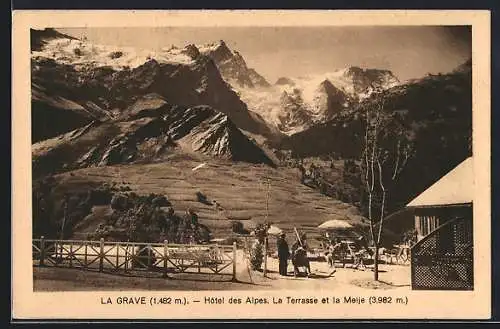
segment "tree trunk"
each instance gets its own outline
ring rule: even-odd
[[[266,236],[264,243],[264,265],[263,276],[266,277],[267,273],[267,261],[268,243],[268,239]]]
[[[374,280],[377,281],[379,280],[379,275],[378,262],[378,258],[379,248],[378,244],[375,244],[375,248],[374,263]]]

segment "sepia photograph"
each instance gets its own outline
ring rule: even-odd
[[[354,304],[373,303],[408,304],[409,293],[426,292],[476,291],[477,251],[476,221],[491,221],[475,215],[477,160],[477,133],[473,127],[473,69],[476,59],[471,24],[276,25],[231,25],[131,26],[125,22],[120,26],[64,25],[39,25],[29,27],[30,181],[31,205],[30,209],[32,292],[244,291],[243,303],[254,291],[265,297],[266,292],[295,291],[302,297],[282,297],[285,304],[316,303],[302,296],[308,291],[327,291],[334,303]],[[204,297],[193,303],[224,304],[229,300]],[[277,304],[275,297],[249,303]],[[116,303],[116,298],[101,298],[100,304]],[[126,298],[121,303],[138,303]]]

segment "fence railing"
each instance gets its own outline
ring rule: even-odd
[[[412,289],[417,290],[473,290],[473,245],[472,218],[456,218],[445,223],[425,237],[413,246],[411,250],[411,273]]]
[[[53,240],[42,238],[32,240],[32,256],[34,266],[46,266],[79,268],[88,270],[107,271],[151,271],[162,272],[164,276],[168,278],[168,273],[205,273],[227,275],[231,275],[234,281],[236,277],[236,242],[232,246],[218,245],[170,244],[166,241],[162,243],[116,242],[106,241],[102,239],[98,241],[76,240]]]

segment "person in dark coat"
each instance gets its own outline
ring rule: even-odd
[[[281,233],[278,239],[277,244],[279,263],[279,271],[280,275],[285,276],[287,275],[288,259],[290,255],[288,244],[286,241],[285,237],[285,233]]]
[[[292,245],[292,263],[294,267],[294,273],[296,277],[299,273],[299,267],[306,267],[306,273],[308,277],[311,273],[310,264],[309,260],[307,256],[308,247],[305,234],[301,234],[303,235]]]

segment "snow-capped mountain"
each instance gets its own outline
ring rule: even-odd
[[[63,133],[94,120],[111,120],[119,116],[121,112],[143,95],[155,93],[165,98],[169,103],[189,107],[201,105],[207,105],[227,115],[237,127],[257,135],[269,136],[273,133],[257,114],[250,112],[232,88],[222,77],[217,66],[210,57],[201,53],[194,44],[183,48],[170,47],[155,51],[125,47],[98,45],[62,34],[52,29],[33,32],[32,49],[32,86],[40,92],[32,97],[33,117],[48,118],[71,112],[72,124],[66,127],[62,127],[54,121],[33,121],[33,138],[34,142]]]
[[[87,69],[101,67],[108,67],[115,70],[132,69],[140,66],[149,60],[154,59],[159,63],[182,64],[186,65],[193,64],[194,60],[188,54],[185,49],[173,48],[165,48],[160,51],[156,51],[131,47],[121,47],[95,44],[59,33],[50,29],[45,29],[50,31],[45,34],[38,33],[39,37],[42,42],[38,42],[39,46],[32,49],[32,57],[36,58],[39,57],[52,59],[59,64],[64,64],[71,65],[77,69]],[[54,36],[46,39],[47,34]]]
[[[278,127],[280,131],[289,135],[302,131],[315,124],[325,122],[343,110],[357,103],[370,96],[374,90],[383,90],[399,85],[399,81],[389,70],[363,69],[356,67],[344,68],[333,72],[311,76],[294,78],[284,77],[279,78],[273,86],[258,88],[249,88],[233,85],[240,97],[247,105],[249,109],[259,114],[270,124]]]
[[[247,135],[263,135],[270,134],[268,127],[258,115],[248,111],[246,106],[221,76],[213,60],[200,52],[193,44],[183,48],[171,48],[156,52],[129,48],[94,45],[84,40],[79,40],[49,29],[36,32],[32,50],[32,133],[33,169],[36,174],[94,166],[101,166],[142,161],[156,161],[174,150],[232,160],[273,165],[266,152]]]
[[[253,69],[248,67],[243,57],[238,51],[230,49],[224,41],[203,45],[190,44],[182,48],[173,46],[163,48],[157,51],[127,47],[97,45],[62,34],[50,29],[37,32],[32,48],[33,82],[48,90],[43,99],[34,99],[34,111],[43,113],[37,117],[47,117],[48,112],[61,114],[61,108],[53,105],[61,102],[81,107],[76,118],[69,120],[76,125],[89,122],[102,114],[113,117],[142,94],[157,93],[172,103],[188,106],[209,105],[228,115],[237,126],[252,133],[269,137],[281,132],[289,135],[303,130],[315,124],[327,121],[339,112],[366,97],[375,89],[386,89],[399,83],[397,79],[389,70],[365,69],[353,67],[319,75],[295,78],[281,77],[274,86]],[[40,133],[35,126],[34,140],[50,136],[51,122]],[[72,98],[74,94],[92,96],[83,103]],[[55,127],[53,136],[65,130]],[[51,95],[51,90],[58,90],[57,98]]]
[[[341,69],[328,73],[295,78],[281,77],[271,86],[266,80],[253,69],[249,68],[240,53],[229,48],[223,40],[215,43],[197,47],[200,53],[208,56],[215,62],[225,81],[229,83],[247,105],[249,110],[258,114],[268,123],[288,135],[301,131],[317,123],[325,122],[329,120],[340,111],[368,97],[373,91],[387,89],[399,84],[399,80],[389,70],[373,69],[363,69],[355,66]]]
[[[251,88],[258,87],[269,87],[270,85],[266,80],[266,79],[259,74],[253,69],[248,67],[242,55],[237,51],[229,49],[226,43],[221,39],[219,42],[198,46],[198,48],[201,54],[206,55],[213,59],[222,75],[226,81],[235,87]]]

